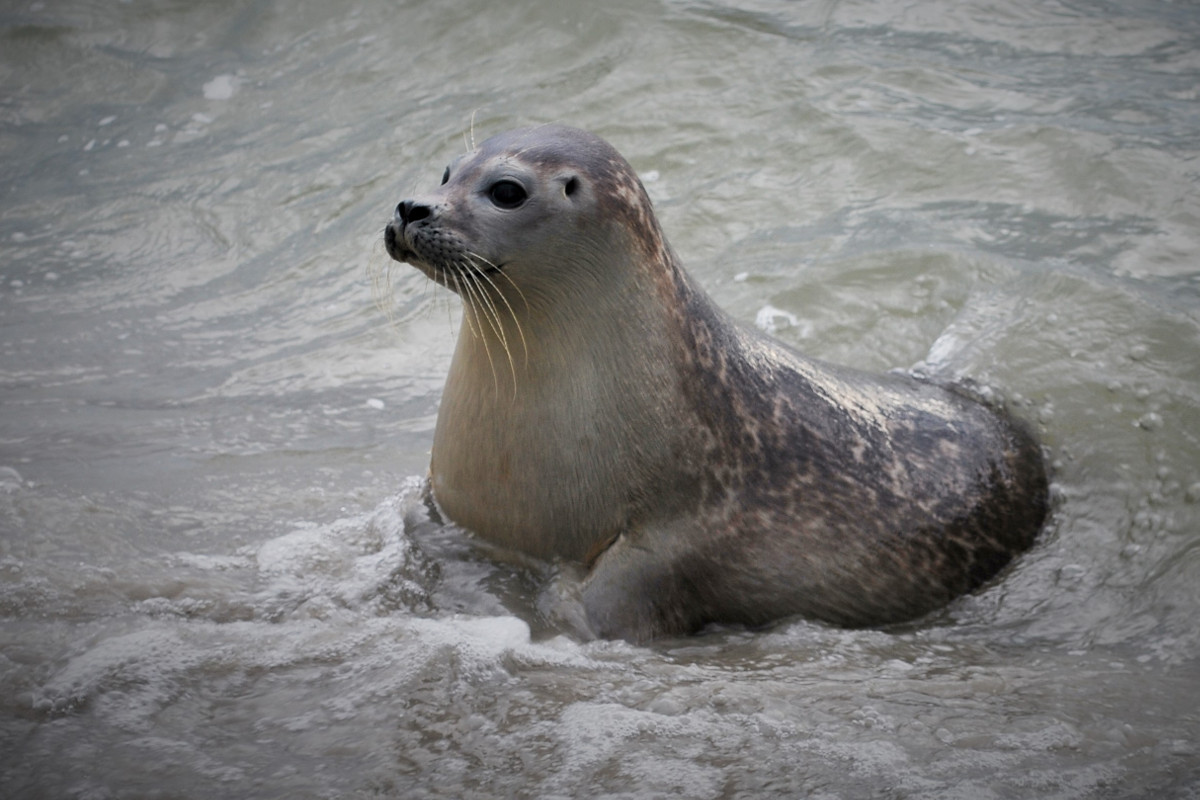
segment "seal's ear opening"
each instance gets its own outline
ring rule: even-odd
[[[566,181],[564,187],[564,192],[565,196],[570,197],[577,191],[579,184],[579,180],[577,176],[571,176]]]

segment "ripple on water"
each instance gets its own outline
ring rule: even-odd
[[[1189,797],[1200,783],[1196,698],[1200,596],[1200,395],[1195,172],[1198,22],[1187,3],[1071,6],[921,2],[588,4],[394,4],[367,0],[349,8],[324,4],[30,4],[0,24],[0,326],[0,785],[13,796],[422,796]],[[537,605],[550,569],[504,559],[425,516],[401,476],[423,471],[458,316],[454,302],[412,270],[393,268],[393,324],[372,309],[368,266],[385,263],[379,232],[398,199],[431,184],[467,143],[515,124],[555,120],[591,127],[615,142],[646,179],[667,233],[693,272],[725,307],[812,354],[879,370],[913,365],[982,382],[1038,429],[1054,467],[1055,518],[1037,545],[997,582],[921,623],[886,631],[844,631],[792,620],[758,631],[721,630],[646,647],[577,640]]]

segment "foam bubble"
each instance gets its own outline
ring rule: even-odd
[[[202,86],[204,98],[211,100],[228,100],[238,92],[240,81],[235,75],[223,74],[215,77]]]

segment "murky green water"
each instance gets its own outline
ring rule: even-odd
[[[1190,2],[1076,3],[665,2],[135,3],[25,3],[0,10],[0,795],[7,797],[517,797],[1112,798],[1200,796],[1200,11]],[[409,479],[423,474],[458,317],[457,301],[403,265],[389,270],[380,233],[396,201],[435,182],[470,138],[547,120],[591,128],[613,142],[642,174],[676,251],[723,306],[816,356],[877,370],[918,365],[997,386],[1035,423],[1055,465],[1055,517],[1040,542],[1002,581],[910,630],[848,632],[793,620],[758,633],[728,631],[646,647],[572,641],[537,616],[538,576],[495,561],[422,515]],[[387,270],[392,284],[391,320],[372,303],[371,275]]]

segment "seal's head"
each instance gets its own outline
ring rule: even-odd
[[[586,289],[597,281],[610,281],[614,253],[629,252],[637,255],[622,261],[632,266],[664,261],[665,246],[647,195],[629,163],[603,139],[584,131],[554,124],[513,130],[488,139],[475,151],[462,156],[447,167],[438,190],[400,202],[384,234],[387,251],[394,259],[410,263],[475,306],[502,284],[518,287],[526,305],[559,298],[565,286]]]

